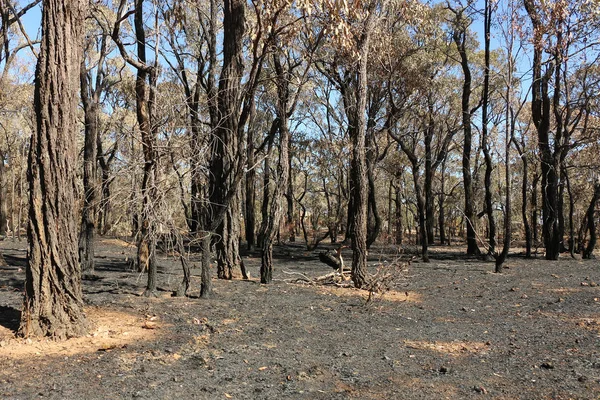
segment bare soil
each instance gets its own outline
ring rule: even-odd
[[[172,298],[171,293],[181,281],[180,264],[172,257],[161,255],[159,272],[160,298],[141,298],[146,277],[128,268],[135,249],[119,239],[103,239],[98,242],[96,279],[84,280],[84,292],[90,329],[88,336],[63,342],[16,338],[23,289],[26,243],[5,240],[0,247],[7,264],[0,266],[0,399],[125,399],[449,399],[472,398],[515,399],[600,399],[600,286],[600,262],[563,258],[555,262],[512,256],[502,274],[492,274],[493,263],[464,258],[462,247],[435,247],[431,264],[413,262],[391,291],[368,300],[366,291],[293,283],[301,274],[312,278],[333,271],[318,261],[318,252],[306,252],[299,244],[276,247],[275,282],[265,286],[254,280],[214,281],[215,296],[209,300],[198,299],[199,271],[194,269],[192,298]],[[371,271],[396,257],[393,249],[378,248],[371,251]],[[260,259],[256,252],[243,257],[252,277],[257,277]]]

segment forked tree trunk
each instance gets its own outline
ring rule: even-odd
[[[20,334],[24,336],[48,336],[61,339],[82,335],[87,330],[83,306],[81,284],[81,272],[78,260],[78,230],[74,210],[77,206],[75,196],[75,168],[77,156],[76,144],[79,127],[77,119],[79,96],[79,77],[84,21],[87,1],[79,0],[44,0],[42,18],[42,41],[36,71],[34,104],[37,120],[36,129],[32,136],[29,156],[28,175],[30,194],[28,237],[29,245],[25,289],[24,306],[21,318]]]

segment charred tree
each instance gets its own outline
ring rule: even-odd
[[[137,245],[137,266],[140,271],[148,270],[148,280],[144,296],[157,296],[157,269],[155,253],[156,246],[155,223],[155,202],[157,195],[156,179],[157,169],[156,134],[156,125],[153,120],[154,116],[155,91],[158,71],[156,65],[148,62],[146,51],[146,38],[143,8],[144,0],[135,0],[134,19],[134,29],[136,40],[136,58],[129,55],[119,36],[121,20],[117,20],[113,31],[112,36],[126,62],[136,70],[135,90],[136,104],[136,116],[141,136],[142,151],[144,162],[141,188],[142,200],[142,206],[139,218]],[[119,6],[118,15],[124,15],[126,1],[122,0]]]
[[[44,0],[42,15],[42,41],[35,76],[34,104],[36,115],[36,131],[32,134],[28,163],[28,177],[30,193],[28,236],[29,245],[26,272],[24,304],[19,332],[24,336],[48,336],[61,339],[82,335],[86,330],[86,322],[83,308],[80,266],[78,260],[77,242],[78,238],[77,225],[73,211],[76,207],[75,190],[75,168],[77,153],[75,146],[78,129],[77,115],[79,98],[79,77],[84,23],[87,1],[73,0],[67,2],[55,0]]]
[[[472,176],[471,163],[472,141],[472,116],[476,109],[471,109],[470,100],[472,89],[472,78],[466,45],[468,28],[469,24],[468,18],[464,14],[465,9],[459,10],[450,9],[455,15],[455,21],[452,35],[460,56],[460,62],[464,78],[462,88],[461,106],[462,110],[462,128],[464,140],[462,159],[463,182],[465,199],[464,217],[466,225],[467,235],[467,255],[480,255],[480,250],[477,244],[475,223],[475,219]]]
[[[485,0],[484,5],[484,41],[485,45],[484,56],[485,61],[483,93],[482,98],[482,146],[484,155],[485,163],[484,185],[485,191],[485,211],[488,221],[488,241],[489,243],[488,254],[496,258],[496,224],[493,209],[491,181],[491,177],[493,169],[493,164],[490,149],[488,126],[489,120],[488,111],[489,113],[489,103],[490,85],[489,81],[490,75],[490,51],[491,17],[492,12],[490,0]]]
[[[587,224],[587,228],[589,232],[590,236],[589,242],[584,250],[583,255],[583,259],[589,259],[593,258],[593,251],[594,251],[597,239],[595,221],[595,216],[596,206],[600,197],[600,182],[596,182],[594,186],[594,192],[586,213]]]

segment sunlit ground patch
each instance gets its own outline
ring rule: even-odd
[[[91,327],[88,334],[83,337],[70,339],[65,341],[55,341],[48,339],[23,339],[13,338],[3,341],[0,350],[0,359],[4,357],[12,358],[58,356],[68,356],[99,351],[109,351],[119,348],[123,348],[133,343],[155,340],[161,333],[162,322],[154,317],[137,315],[99,308],[87,308],[86,313]]]
[[[457,356],[471,354],[481,354],[489,352],[489,345],[483,342],[452,341],[448,342],[438,341],[421,341],[405,340],[404,345],[408,348],[412,349],[433,351],[450,355]]]
[[[126,241],[119,239],[115,238],[111,238],[109,239],[102,239],[101,238],[100,243],[104,245],[110,245],[119,247],[130,248],[135,248],[137,244],[133,243],[130,243]]]
[[[392,302],[407,302],[418,303],[422,302],[422,295],[415,292],[390,290],[380,294],[374,293],[370,299],[375,300],[380,299]],[[322,293],[332,294],[339,297],[359,297],[367,300],[369,297],[369,292],[365,290],[359,290],[354,288],[350,288],[327,286],[321,286],[320,289]]]

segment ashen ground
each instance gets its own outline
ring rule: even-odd
[[[255,280],[214,281],[215,297],[208,300],[169,297],[181,278],[179,263],[167,256],[161,257],[160,298],[141,298],[146,278],[127,269],[127,258],[134,256],[134,249],[123,241],[103,239],[98,244],[97,279],[84,281],[86,308],[91,327],[89,336],[62,342],[14,338],[22,297],[26,244],[4,241],[0,246],[8,265],[0,268],[0,399],[116,399],[127,398],[160,399],[446,399],[475,398],[514,399],[600,399],[600,286],[600,262],[563,258],[556,262],[512,257],[503,274],[492,274],[493,264],[459,257],[463,248],[434,248],[432,264],[413,262],[394,290],[367,303],[363,293],[356,290],[291,283],[300,273],[313,277],[332,271],[318,260],[317,253],[307,253],[299,245],[276,248],[275,281],[270,285],[261,285]],[[252,276],[257,277],[260,259],[254,253],[244,257]],[[371,266],[394,256],[378,249],[371,251]],[[192,295],[197,295],[199,283],[195,269]]]

